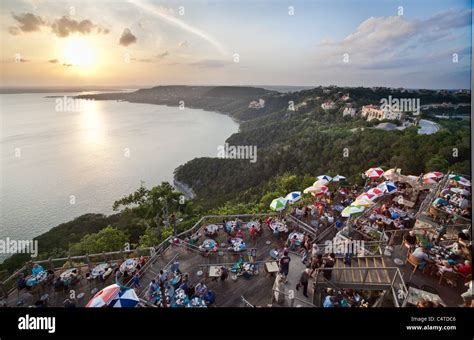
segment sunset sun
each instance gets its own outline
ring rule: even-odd
[[[76,37],[69,37],[64,43],[62,47],[62,63],[67,66],[77,67],[81,69],[81,71],[89,71],[93,70],[97,63],[98,54],[96,49],[91,42],[84,38]]]

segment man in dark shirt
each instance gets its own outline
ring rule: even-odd
[[[404,238],[405,242],[405,244],[407,247],[412,249],[416,247],[417,240],[415,231],[411,230],[408,234],[406,234]]]
[[[469,234],[469,230],[468,229],[464,229],[463,231],[458,234],[458,239],[465,241],[470,241],[471,238]]]
[[[286,251],[285,250],[284,255],[279,261],[280,273],[284,275],[285,277],[288,275],[289,269],[289,264],[291,260],[291,259],[288,255],[288,251]]]

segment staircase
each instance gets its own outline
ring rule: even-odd
[[[385,287],[390,286],[392,282],[390,274],[386,267],[383,257],[373,256],[375,257],[356,257],[352,258],[351,265],[344,264],[344,258],[338,256],[333,269],[331,282],[342,288],[353,288],[360,287],[366,289],[379,289]]]

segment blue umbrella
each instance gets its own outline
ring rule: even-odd
[[[327,175],[321,175],[316,178],[319,180],[326,180],[328,182],[332,181],[332,177]]]
[[[118,297],[111,302],[110,306],[116,308],[133,308],[138,305],[139,301],[139,299],[134,289],[125,289],[127,290],[123,290],[119,293]]]
[[[299,191],[295,191],[290,193],[284,198],[291,204],[292,204],[296,202],[301,199],[301,192]]]

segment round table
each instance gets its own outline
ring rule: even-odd
[[[232,247],[234,251],[238,252],[246,250],[246,245],[242,238],[232,238],[231,241]]]
[[[270,225],[270,228],[274,231],[283,232],[287,232],[288,230],[287,226],[283,223],[278,221],[274,222],[273,221]]]
[[[288,240],[291,240],[296,234],[296,245],[300,246],[304,239],[304,234],[299,232],[293,231],[295,232],[290,233],[288,237]]]
[[[122,263],[120,267],[120,270],[123,274],[126,270],[127,273],[131,274],[135,272],[137,267],[138,263],[135,259],[128,259]]]
[[[68,269],[60,274],[60,279],[63,281],[69,281],[74,270],[78,271],[77,270],[77,268],[72,268]]]
[[[208,232],[213,233],[214,233],[218,232],[219,228],[218,226],[214,224],[209,224],[211,225],[207,225],[206,227],[208,231]]]
[[[235,221],[228,221],[227,223],[226,221],[225,227],[224,225],[226,231],[230,233],[230,232],[235,231],[233,230],[237,228],[237,222]]]
[[[246,226],[249,229],[253,227],[258,231],[262,230],[261,229],[261,224],[259,222],[255,221],[251,221],[247,223]]]
[[[200,248],[210,251],[218,249],[217,248],[217,244],[214,240],[210,239],[207,239],[203,241],[203,243]]]
[[[97,265],[91,270],[91,276],[92,278],[96,278],[103,275],[105,272],[108,266],[108,264],[106,263],[102,263]]]

